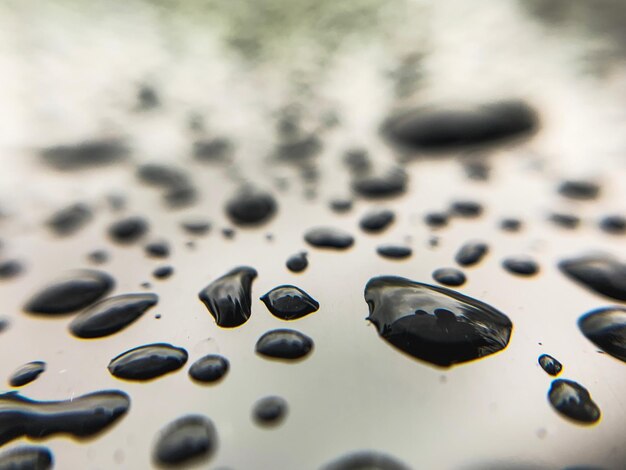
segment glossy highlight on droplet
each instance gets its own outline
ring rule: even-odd
[[[52,452],[47,448],[42,446],[20,445],[4,452],[0,454],[0,470],[49,470],[53,468],[54,460]]]
[[[258,400],[254,405],[252,413],[254,421],[261,426],[270,427],[279,425],[286,417],[288,410],[288,406],[287,402],[284,398],[276,396],[268,396]]]
[[[263,356],[274,359],[290,361],[300,359],[309,355],[314,347],[313,340],[309,337],[298,331],[289,329],[276,329],[264,333],[259,339],[256,344],[256,352]]]
[[[542,369],[548,374],[552,376],[558,376],[562,370],[562,364],[558,360],[551,356],[547,354],[543,354],[538,357],[538,362]]]
[[[211,458],[218,446],[218,435],[213,421],[204,416],[195,414],[181,417],[176,419],[167,425],[160,431],[155,443],[153,455],[154,463],[160,466],[177,466]]]
[[[615,258],[608,255],[600,254],[591,254],[565,259],[558,264],[559,269],[569,278],[581,284],[591,290],[606,297],[616,300],[622,301],[626,301],[626,263],[621,262]]]
[[[449,286],[457,287],[462,285],[466,282],[466,278],[465,274],[461,271],[455,268],[439,268],[434,271],[432,275],[434,280],[444,285]]]
[[[315,227],[306,232],[304,238],[306,242],[312,246],[319,248],[325,248],[339,250],[349,249],[354,243],[354,238],[348,233],[342,230],[329,227]]]
[[[46,363],[42,361],[32,361],[24,364],[14,371],[9,380],[10,385],[13,387],[20,387],[32,382],[38,378],[38,376],[44,372],[46,368]]]
[[[504,269],[512,274],[523,276],[531,276],[537,274],[539,271],[539,265],[532,259],[528,257],[517,256],[505,258],[502,262],[502,265]]]
[[[223,356],[215,354],[209,354],[200,358],[193,363],[189,370],[189,376],[195,381],[205,383],[213,383],[222,379],[227,373],[230,367],[229,361]]]
[[[274,316],[283,320],[293,320],[301,318],[319,310],[319,303],[308,294],[298,287],[291,285],[281,285],[271,290],[260,298],[268,309]]]
[[[478,241],[469,241],[460,248],[455,257],[455,261],[462,266],[472,266],[480,262],[488,252],[488,244]]]
[[[611,306],[593,310],[581,316],[578,322],[579,328],[585,337],[601,349],[612,356],[626,363],[626,307]]]
[[[598,406],[592,399],[587,389],[576,382],[564,379],[555,379],[552,383],[548,395],[548,400],[555,410],[567,418],[581,424],[592,424],[600,420],[601,412]]]
[[[177,370],[184,366],[187,361],[188,355],[186,351],[182,348],[176,347],[166,343],[155,343],[133,348],[119,355],[110,361],[108,368],[109,372],[114,376],[118,378],[136,381],[145,381],[160,377],[164,375]]]
[[[301,252],[293,255],[288,258],[286,262],[286,266],[291,272],[298,273],[303,272],[308,266],[308,257],[307,259],[308,254],[305,252]]]
[[[380,233],[389,227],[395,219],[395,214],[391,210],[385,209],[373,209],[363,215],[359,223],[360,228],[364,231],[370,233]]]
[[[273,196],[269,193],[252,187],[244,187],[227,202],[225,209],[227,215],[233,223],[241,226],[256,225],[262,224],[268,221],[277,211],[277,203]]]
[[[387,244],[378,246],[376,250],[379,255],[384,258],[391,259],[400,260],[408,258],[412,255],[412,250],[410,247],[402,245],[394,245]]]

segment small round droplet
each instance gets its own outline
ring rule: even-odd
[[[189,370],[189,375],[194,381],[205,383],[213,383],[218,381],[226,375],[230,367],[229,362],[225,357],[215,354],[210,354],[200,358],[193,363]]]
[[[621,361],[626,362],[626,307],[612,306],[593,310],[581,316],[578,322],[579,328],[586,338],[607,353]]]
[[[454,216],[468,218],[474,218],[480,216],[483,212],[483,206],[479,203],[475,201],[467,200],[453,202],[450,206],[450,211]]]
[[[619,215],[608,215],[601,219],[599,223],[599,226],[604,232],[615,235],[620,235],[626,233],[626,217]]]
[[[551,356],[546,354],[539,355],[538,362],[539,364],[545,372],[552,376],[558,376],[562,370],[562,364],[558,360]]]
[[[308,266],[307,252],[301,252],[293,255],[288,258],[286,262],[286,266],[290,271],[295,273],[299,273],[305,270]]]
[[[456,254],[455,259],[458,264],[465,267],[474,265],[480,262],[488,252],[488,247],[486,243],[475,241],[471,241],[463,245]]]
[[[157,267],[153,272],[153,276],[157,279],[166,279],[170,277],[174,273],[174,269],[172,266],[168,265],[164,265],[164,266]]]
[[[277,209],[277,204],[273,196],[269,193],[250,187],[245,187],[239,191],[236,195],[227,202],[225,210],[228,216],[233,223],[241,226],[252,225],[258,225],[267,222],[275,213]]]
[[[553,223],[558,226],[565,229],[576,229],[580,225],[581,221],[579,217],[573,214],[563,213],[556,213],[556,212],[549,215],[548,219]]]
[[[260,298],[269,310],[274,316],[283,320],[293,320],[301,318],[319,310],[319,303],[309,295],[298,287],[291,285],[282,285],[273,289]]]
[[[258,400],[254,405],[252,414],[256,423],[262,426],[278,426],[285,418],[288,411],[288,405],[285,399],[277,396],[268,396]]]
[[[50,470],[53,468],[54,460],[52,453],[48,448],[41,446],[21,445],[3,452],[0,456],[0,470]]]
[[[159,432],[154,449],[153,459],[157,465],[170,466],[179,465],[202,459],[209,459],[215,452],[218,446],[218,436],[214,423],[208,418],[201,415],[188,415],[179,418],[170,423]]]
[[[32,382],[37,379],[39,375],[45,371],[47,365],[42,361],[32,361],[21,366],[16,370],[13,373],[10,378],[9,382],[12,387],[20,387]]]
[[[395,219],[395,214],[391,210],[385,209],[374,209],[364,214],[359,223],[360,228],[364,231],[370,233],[380,233],[389,227]]]
[[[144,248],[147,255],[152,257],[159,258],[167,258],[170,254],[170,245],[165,241],[156,241],[148,243]]]
[[[466,277],[463,272],[457,269],[453,268],[439,268],[434,271],[432,275],[433,279],[441,284],[449,286],[459,286],[463,285],[466,281]]]
[[[503,231],[510,232],[517,232],[521,230],[523,225],[522,221],[518,219],[514,218],[505,218],[500,221],[500,227]]]
[[[592,424],[600,420],[601,414],[600,410],[596,404],[592,399],[588,391],[582,386],[576,382],[564,379],[555,379],[552,383],[548,395],[549,401],[556,411],[568,418],[576,422],[583,424]]]
[[[328,227],[316,227],[306,232],[304,238],[307,243],[318,248],[327,248],[339,250],[343,250],[351,247],[354,243],[354,238],[348,233],[341,230]]]
[[[130,244],[135,242],[141,238],[147,232],[149,227],[147,222],[144,218],[137,216],[132,216],[117,221],[110,226],[108,230],[109,235],[113,241],[122,244]]]
[[[177,370],[184,366],[187,361],[188,356],[186,350],[164,343],[154,343],[131,349],[123,353],[111,360],[108,366],[109,372],[114,376],[122,379],[140,381],[145,381],[156,378]]]
[[[394,259],[399,260],[409,258],[412,254],[412,250],[410,247],[401,245],[381,245],[377,247],[377,252],[381,257],[389,259]]]
[[[429,227],[434,228],[441,228],[447,226],[449,218],[448,214],[443,212],[432,212],[424,215],[424,221]]]
[[[529,258],[519,256],[521,257],[510,257],[503,260],[502,265],[507,271],[513,274],[524,276],[531,276],[539,272],[539,265],[533,260]]]
[[[309,337],[297,331],[289,329],[276,329],[267,332],[262,335],[257,342],[256,347],[256,352],[263,356],[276,359],[289,361],[303,358],[309,354],[313,348],[313,340]]]

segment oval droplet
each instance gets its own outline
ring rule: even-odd
[[[285,399],[277,396],[270,396],[259,399],[254,405],[252,414],[255,422],[262,426],[275,426],[280,424],[286,417],[288,410],[288,405]]]
[[[599,225],[600,229],[607,233],[615,235],[620,235],[626,233],[626,217],[619,215],[607,215],[600,220]]]
[[[548,395],[548,399],[551,404],[559,413],[568,418],[582,424],[591,424],[599,421],[601,414],[600,410],[596,404],[592,399],[588,391],[582,386],[576,382],[564,379],[555,379],[552,383]]]
[[[291,271],[297,273],[304,271],[308,266],[307,252],[301,252],[293,255],[288,258],[286,262],[286,267]]]
[[[233,223],[241,226],[262,224],[268,221],[275,213],[277,209],[277,204],[275,199],[270,193],[250,187],[245,187],[226,203],[225,211],[229,218]]]
[[[170,246],[168,242],[163,240],[155,241],[149,243],[145,245],[144,249],[147,255],[152,257],[161,258],[167,258],[170,254]]]
[[[458,264],[462,266],[472,266],[480,262],[488,252],[488,244],[478,241],[470,241],[463,245],[457,253],[455,259]]]
[[[519,256],[517,257],[510,257],[506,258],[502,261],[502,265],[506,271],[510,272],[510,273],[522,276],[531,276],[539,272],[539,265],[535,261],[530,258],[526,257]]]
[[[457,269],[453,268],[439,268],[432,273],[433,279],[441,284],[448,286],[454,286],[454,287],[463,285],[466,281],[466,277],[463,272]]]
[[[69,327],[70,333],[80,338],[99,338],[113,334],[123,329],[135,321],[158,302],[158,295],[150,293],[133,293],[109,297],[95,304],[74,318]]]
[[[48,448],[41,446],[21,445],[3,452],[0,456],[0,470],[49,470],[53,468],[54,460],[52,453]]]
[[[545,372],[552,376],[557,376],[562,370],[562,364],[558,360],[551,356],[546,354],[539,355],[538,362],[539,364]]]
[[[40,438],[56,434],[70,434],[78,438],[91,436],[105,429],[126,414],[130,406],[130,398],[126,393],[116,390],[105,390],[71,398],[65,401],[38,401],[27,398],[13,392],[0,394],[0,445],[21,437]]]
[[[244,266],[235,268],[213,282],[203,289],[199,294],[199,298],[205,305],[220,327],[229,328],[237,327],[245,323],[249,318],[251,314],[251,293],[252,283],[257,276],[257,271],[253,268]]]
[[[295,320],[311,314],[319,309],[319,303],[298,287],[291,285],[282,285],[271,290],[263,296],[261,298],[270,312],[276,317],[285,320]]]
[[[622,263],[613,257],[606,255],[599,254],[597,255],[585,255],[561,261],[558,266],[563,273],[569,278],[582,284],[589,289],[594,291],[609,298],[622,301],[626,301],[626,264]]]
[[[19,260],[9,259],[11,260],[0,261],[0,280],[4,280],[11,279],[21,274],[24,270],[24,266]]]
[[[19,387],[32,382],[37,379],[39,375],[45,371],[46,367],[46,363],[42,361],[32,361],[21,366],[16,370],[13,373],[10,378],[9,382],[12,387]]]
[[[264,333],[259,339],[256,344],[256,352],[261,355],[271,358],[291,361],[302,358],[310,354],[314,346],[312,339],[300,332],[289,329],[276,329]]]
[[[114,287],[114,281],[112,277],[102,271],[90,270],[84,270],[69,274],[46,287],[33,296],[25,305],[24,310],[30,313],[41,314],[60,314],[69,313],[87,307],[109,292]]]
[[[365,299],[368,304],[370,312],[368,319],[377,327],[379,335],[393,346],[414,357],[442,367],[477,359],[497,352],[505,348],[508,344],[512,329],[512,323],[508,317],[487,304],[454,291],[393,276],[384,276],[371,279],[365,287]]]
[[[469,200],[454,201],[450,206],[450,213],[455,216],[459,217],[468,218],[472,218],[480,216],[483,212],[483,205],[475,201]]]
[[[592,181],[578,180],[566,180],[561,183],[558,188],[558,193],[565,197],[576,200],[592,200],[597,198],[600,194],[600,186],[596,183]]]
[[[208,418],[201,415],[187,415],[174,420],[163,428],[158,435],[154,449],[153,460],[158,464],[168,466],[184,464],[192,460],[209,459],[215,452],[218,446],[218,436],[214,423]]]
[[[377,247],[377,252],[380,256],[384,258],[400,260],[401,259],[406,259],[412,255],[412,250],[410,247],[401,245],[381,245]]]
[[[328,227],[315,227],[306,232],[304,238],[307,243],[318,248],[327,248],[341,250],[349,248],[354,244],[354,238],[348,233],[341,230]]]
[[[388,198],[398,196],[406,192],[408,181],[408,174],[401,168],[395,167],[383,172],[375,171],[357,172],[351,184],[353,191],[362,197],[369,199],[375,199]]]
[[[166,343],[155,343],[133,348],[119,355],[110,361],[108,368],[109,372],[115,377],[128,380],[141,381],[147,381],[177,370],[184,366],[187,361],[188,355],[186,351],[182,348],[175,347]]]
[[[215,354],[210,354],[200,358],[193,363],[189,370],[189,375],[193,380],[204,383],[212,383],[220,380],[226,375],[230,367],[229,362],[225,357]]]
[[[168,265],[163,265],[165,266],[160,266],[154,269],[152,275],[153,273],[154,278],[159,279],[166,279],[170,277],[171,277],[174,272],[174,268],[172,266]]]
[[[364,231],[370,233],[380,233],[389,227],[395,219],[395,214],[391,210],[385,209],[373,209],[364,214],[359,223],[360,228]]]
[[[410,467],[401,462],[394,457],[380,452],[368,450],[363,450],[349,453],[338,458],[323,466],[321,470],[409,470]]]
[[[612,356],[622,361],[626,362],[626,308],[622,307],[612,306],[593,310],[582,316],[578,321],[579,328],[584,335],[588,339],[598,347]]]
[[[73,234],[79,230],[89,222],[93,217],[92,211],[86,204],[80,203],[76,203],[62,209],[52,215],[46,222],[47,226],[58,236],[65,236]]]

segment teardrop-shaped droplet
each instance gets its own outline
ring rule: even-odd
[[[192,461],[208,459],[214,454],[218,446],[218,436],[214,423],[208,418],[201,415],[186,415],[171,422],[160,431],[155,444],[153,458],[156,464],[168,466],[180,465]]]
[[[455,259],[458,264],[462,266],[472,266],[480,262],[484,256],[488,253],[488,247],[485,243],[477,241],[470,241],[462,246],[455,256]]]
[[[304,271],[308,266],[307,252],[301,252],[293,255],[288,258],[286,262],[286,267],[292,272],[298,273]]]
[[[359,223],[361,229],[366,232],[371,233],[378,233],[383,231],[388,228],[395,218],[395,214],[391,210],[385,209],[373,209],[363,215]]]
[[[612,299],[626,301],[626,264],[608,255],[584,255],[579,257],[567,259],[560,262],[558,266],[563,273],[571,279],[580,283],[591,290]]]
[[[541,354],[538,359],[538,362],[542,368],[545,372],[552,376],[557,376],[562,370],[562,364],[558,360],[551,356],[546,354]]]
[[[69,327],[72,334],[80,338],[97,338],[110,335],[123,329],[135,321],[158,302],[158,295],[150,293],[133,293],[109,297],[95,304],[74,318]]]
[[[48,448],[41,446],[21,445],[3,452],[0,456],[0,470],[49,470],[53,468],[54,459],[51,452]]]
[[[229,328],[237,327],[245,323],[249,318],[251,314],[251,293],[252,283],[257,276],[257,271],[253,268],[244,266],[235,268],[205,287],[199,294],[199,298],[205,305],[220,327]]]
[[[410,247],[401,245],[381,245],[377,247],[377,252],[381,257],[389,259],[394,259],[399,260],[409,258],[412,254],[412,250]]]
[[[514,257],[510,257],[506,258],[502,261],[502,265],[507,272],[521,276],[531,276],[539,272],[539,265],[532,259],[527,257],[518,256]]]
[[[108,368],[109,372],[114,376],[122,379],[140,381],[147,381],[177,370],[184,366],[187,361],[188,355],[185,350],[165,343],[155,343],[133,348],[119,355],[110,361]]]
[[[252,225],[258,225],[267,222],[275,213],[277,209],[277,204],[275,199],[270,193],[250,187],[246,187],[242,189],[226,203],[226,213],[233,223],[241,226]]]
[[[189,370],[190,377],[196,381],[206,383],[213,383],[223,378],[227,373],[229,369],[229,361],[223,356],[215,354],[210,354],[200,358],[193,363]]]
[[[115,390],[105,390],[74,397],[64,401],[38,401],[27,398],[15,393],[8,393],[0,394],[0,445],[21,437],[40,438],[55,434],[70,434],[76,437],[87,437],[95,434],[110,426],[127,412],[130,406],[130,398],[126,393]]]
[[[288,361],[302,358],[308,355],[312,350],[314,346],[311,338],[298,331],[287,329],[277,329],[266,332],[257,340],[256,351],[260,355],[276,359],[288,360]]]
[[[340,250],[346,249],[350,247],[354,244],[354,238],[348,233],[341,230],[329,227],[316,227],[306,232],[304,238],[307,243],[318,248],[328,248]]]
[[[578,321],[578,325],[582,333],[593,343],[607,353],[616,358],[626,362],[626,307],[612,306],[593,310],[582,316]]]
[[[30,313],[41,314],[60,314],[69,313],[87,307],[109,292],[114,286],[114,279],[104,272],[93,270],[84,270],[69,274],[46,287],[33,296],[25,305],[24,310]]]
[[[293,320],[301,318],[314,312],[319,309],[319,303],[298,287],[291,285],[283,285],[275,288],[270,291],[260,298],[271,313],[278,318],[285,320]]]
[[[276,396],[268,396],[258,400],[254,405],[252,414],[256,423],[262,426],[275,426],[281,423],[287,415],[288,409],[288,404],[284,398]]]
[[[568,418],[582,424],[591,424],[596,422],[600,419],[601,415],[600,409],[592,399],[587,389],[576,382],[564,379],[555,379],[552,383],[548,395],[548,399],[551,404],[559,413]]]
[[[20,366],[11,376],[9,382],[12,387],[19,387],[27,384],[37,379],[38,376],[46,370],[46,363],[42,361],[33,361]]]
[[[323,466],[321,470],[408,470],[411,468],[390,455],[375,451],[367,450],[353,452],[342,456]]]
[[[445,367],[483,357],[502,350],[507,346],[512,330],[512,324],[508,317],[489,305],[451,290],[412,281],[404,278],[392,276],[372,278],[365,287],[365,299],[368,304],[370,312],[369,320],[376,326],[381,337],[400,350],[414,357],[436,365]]]
[[[458,269],[452,268],[439,268],[434,271],[432,275],[434,280],[442,284],[447,286],[451,286],[455,287],[463,285],[466,281],[466,277],[464,273]]]

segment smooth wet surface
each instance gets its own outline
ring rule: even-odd
[[[184,366],[187,361],[188,355],[186,351],[182,348],[176,347],[166,343],[154,343],[131,349],[112,359],[108,366],[109,372],[115,377],[127,380],[140,381],[145,381],[157,378],[177,370]]]
[[[626,307],[612,306],[614,307],[605,307],[590,311],[579,318],[578,325],[581,332],[593,343],[607,353],[621,361],[626,362]]]
[[[315,312],[319,309],[319,303],[308,294],[298,287],[291,285],[282,285],[271,290],[260,298],[268,309],[274,316],[283,320],[295,320],[303,317]]]
[[[155,464],[166,467],[177,466],[196,461],[208,459],[214,454],[218,446],[218,436],[216,428],[212,421],[208,417],[193,414],[181,417],[166,425],[159,433],[154,446],[153,457]]]
[[[561,379],[557,379],[552,382],[548,395],[548,400],[557,412],[575,422],[582,424],[592,424],[600,420],[601,412],[599,408],[592,399],[587,389],[578,383],[570,380]]]

